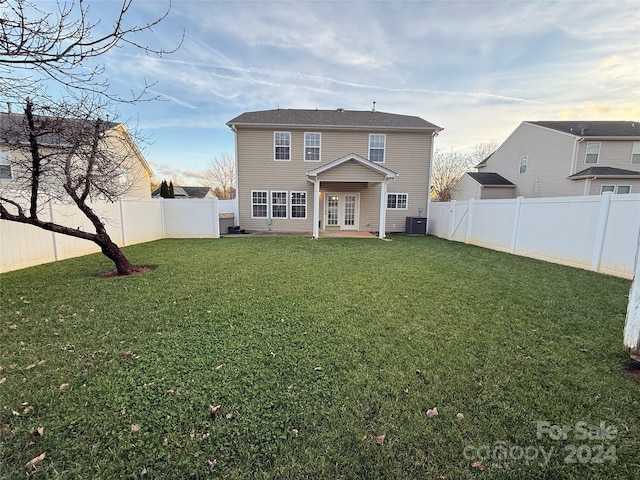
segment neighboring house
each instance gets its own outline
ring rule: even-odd
[[[433,140],[441,128],[418,117],[371,111],[279,109],[244,113],[226,123],[236,134],[237,197],[239,204],[239,226],[248,231],[283,231],[309,233],[317,239],[320,231],[335,230],[377,232],[382,239],[386,232],[404,232],[406,217],[426,216]]]
[[[489,198],[542,197],[596,195],[607,192],[620,194],[640,192],[640,123],[631,121],[528,121],[520,124],[496,151],[476,167],[478,171],[475,176],[470,173],[465,174],[454,188],[452,198],[458,200]]]
[[[118,170],[113,178],[118,184],[118,190],[125,191],[124,197],[135,198],[150,198],[150,185],[153,172],[124,125],[111,122],[104,122],[103,126],[106,136],[107,151],[114,152],[114,170]],[[23,187],[22,178],[25,172],[18,171],[25,163],[24,159],[29,159],[28,142],[27,136],[19,142],[25,145],[24,150],[10,147],[4,137],[10,135],[15,144],[16,126],[23,122],[24,115],[11,113],[0,113],[0,192],[5,196],[10,197],[14,195],[21,196],[25,193],[20,191]],[[54,133],[40,137],[39,144],[41,149],[55,150],[67,148]],[[65,119],[56,125],[68,125],[73,128],[74,123],[82,120]],[[36,117],[44,119],[48,117]]]
[[[174,186],[174,194],[176,199],[180,198],[183,199],[190,199],[197,198],[195,199],[210,198],[215,198],[216,196],[212,188],[208,187],[186,186]],[[156,198],[160,196],[160,186],[152,192],[152,197]]]

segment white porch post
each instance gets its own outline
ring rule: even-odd
[[[320,183],[318,179],[312,180],[314,185],[313,211],[313,224],[312,235],[315,239],[319,238],[319,228],[318,224],[319,218],[319,210],[320,194],[319,196],[320,188]]]
[[[382,239],[386,238],[385,232],[386,218],[387,196],[387,180],[385,179],[381,184],[380,210],[379,223],[379,238]]]

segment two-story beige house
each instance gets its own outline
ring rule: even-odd
[[[441,128],[418,117],[371,111],[279,109],[244,113],[226,123],[235,132],[237,172],[237,195],[239,206],[239,226],[248,231],[271,231],[308,233],[315,238],[327,230],[377,232],[381,239],[388,232],[403,232],[407,216],[421,217],[426,215],[432,153],[434,138]]]
[[[465,174],[454,187],[452,198],[456,200],[499,198],[597,195],[608,192],[619,194],[640,192],[640,123],[629,121],[527,121],[520,124],[496,151],[477,166],[477,173]]]
[[[101,171],[96,173],[96,177],[103,177],[114,184],[105,187],[110,193],[121,193],[123,197],[134,198],[150,198],[152,170],[123,123],[103,122],[104,134],[100,146],[102,157],[109,157],[113,160],[107,165],[113,172]],[[30,169],[31,161],[28,147],[29,143],[23,126],[25,115],[10,113],[0,113],[0,196],[7,198],[28,198],[24,191],[30,189]],[[51,133],[47,131],[46,123],[50,117],[39,116],[35,118],[44,125],[38,132],[39,147],[48,157],[58,151],[58,159],[52,162],[51,158],[46,159],[47,169],[39,178],[42,183],[52,182],[56,184],[40,188],[44,192],[55,193],[56,189],[62,189],[62,176],[64,172],[64,159],[69,146],[62,136],[54,134],[55,128],[64,128],[68,125],[70,129],[81,122],[88,123],[84,120],[64,119],[54,119],[49,122],[53,125]],[[46,197],[43,193],[40,198]]]

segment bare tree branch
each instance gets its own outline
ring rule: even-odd
[[[232,155],[228,153],[224,153],[210,160],[206,170],[202,172],[201,185],[213,188],[216,195],[219,199],[231,199],[235,198],[236,190],[236,176],[235,161]]]

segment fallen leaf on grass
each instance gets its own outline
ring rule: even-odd
[[[299,433],[298,429],[295,429],[295,428],[291,430],[292,435],[295,437],[297,437]]]
[[[378,445],[382,445],[384,442],[386,436],[385,434],[381,434],[383,435],[376,436],[376,442]]]
[[[227,413],[225,416],[226,419],[232,419],[233,417],[232,413]]]
[[[365,441],[367,439],[367,435],[366,434],[361,437],[361,441]]]
[[[463,413],[458,413],[456,416],[457,419],[460,420],[461,420],[465,418]]]
[[[471,464],[471,466],[474,468],[476,468],[480,470],[481,471],[483,471],[485,467],[481,461],[476,461]]]
[[[138,431],[141,429],[141,425],[139,424],[132,424],[130,428],[130,430],[133,434],[134,433]]]
[[[24,368],[27,370],[29,370],[35,367],[36,366],[35,362],[34,364],[31,364]]]
[[[43,436],[44,432],[44,428],[42,427],[38,427],[34,429],[33,428],[32,434],[37,437],[40,436],[40,437]]]
[[[0,378],[0,384],[2,384],[6,382],[6,377],[2,377],[4,378]]]
[[[224,364],[221,364],[215,367],[216,372],[217,371],[218,371],[224,368]]]
[[[47,454],[43,453],[28,462],[27,463],[25,467],[28,469],[35,470],[38,463],[39,463],[45,459],[46,455]]]
[[[314,370],[315,371],[319,372],[324,370],[323,369],[323,368],[319,366],[317,367],[315,367]]]
[[[62,383],[59,387],[59,391],[60,391],[67,389],[69,387],[69,383]]]
[[[438,412],[437,407],[432,408],[434,409],[428,409],[426,413],[427,418],[432,418],[438,416]]]
[[[418,375],[422,375],[422,371],[420,369],[416,369],[416,374]]]
[[[17,325],[15,324],[13,324],[8,327],[11,329],[15,329],[13,330],[17,329]]]
[[[194,440],[195,438],[195,431],[193,428],[192,431],[191,431],[189,436],[191,440]]]
[[[47,361],[43,359],[43,360],[38,361],[37,364],[37,365],[41,365],[45,363]]]
[[[143,468],[140,474],[142,476],[146,475],[147,473],[147,469],[145,468]]]
[[[15,416],[20,416],[20,413],[14,410],[12,410],[12,414]]]
[[[214,406],[210,405],[210,416],[213,418],[217,417],[221,412],[222,408],[222,405],[220,405]]]
[[[173,395],[175,393],[174,389],[169,389],[165,392],[169,395]]]
[[[217,463],[217,459],[212,459],[214,460],[207,460],[207,464],[210,470],[212,470],[216,467]]]
[[[204,434],[203,433],[202,438],[203,440],[208,439],[210,437],[210,433],[208,432]]]

